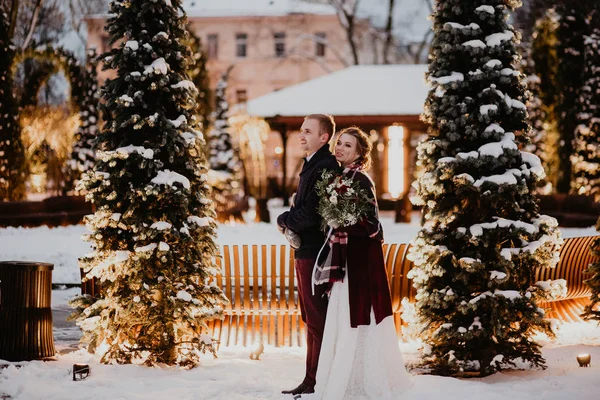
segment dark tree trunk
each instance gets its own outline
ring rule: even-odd
[[[271,222],[270,218],[270,214],[267,205],[267,199],[257,199],[256,202],[256,216],[255,221],[260,222],[264,222],[269,223]]]

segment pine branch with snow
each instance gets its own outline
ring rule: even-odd
[[[567,193],[571,190],[572,168],[571,156],[573,152],[573,140],[578,123],[579,93],[584,83],[583,79],[584,61],[584,35],[589,34],[589,26],[587,22],[587,16],[591,2],[576,0],[563,0],[557,4],[556,10],[560,17],[558,29],[556,33],[558,41],[556,50],[559,62],[557,68],[556,88],[558,95],[555,111],[560,137],[558,180],[556,189],[560,193]]]
[[[12,66],[15,55],[15,49],[11,41],[8,30],[10,25],[7,14],[0,10],[0,200],[17,201],[25,198],[25,182],[27,175],[27,169],[25,157],[25,150],[21,138],[21,128],[18,118],[19,110],[13,91],[13,75]]]
[[[558,96],[556,78],[558,63],[556,48],[557,40],[556,32],[559,25],[559,18],[554,9],[550,9],[535,23],[535,33],[531,45],[531,51],[528,53],[531,59],[526,72],[528,88],[532,93],[532,100],[528,109],[532,130],[531,139],[538,143],[536,151],[527,150],[539,156],[542,162],[546,175],[545,181],[549,184],[547,189],[552,189],[556,187],[559,174],[560,162],[559,157],[560,141],[555,110]]]
[[[87,53],[88,61],[84,81],[83,97],[79,113],[81,124],[75,136],[75,140],[70,157],[66,162],[64,169],[65,175],[65,190],[69,191],[74,189],[77,185],[83,174],[92,169],[95,163],[95,141],[97,133],[99,97],[97,71],[97,62],[95,48],[90,48]]]
[[[95,278],[103,284],[100,298],[87,307],[79,300],[80,312],[77,321],[83,332],[82,342],[90,351],[101,355],[104,363],[133,363],[178,365],[188,367],[197,366],[201,352],[214,350],[214,343],[207,335],[208,323],[222,316],[223,307],[227,300],[215,282],[216,269],[215,216],[207,182],[207,164],[202,148],[205,142],[194,115],[196,88],[186,75],[191,59],[190,49],[184,45],[186,16],[180,11],[181,0],[134,1],[116,0],[111,3],[111,16],[107,26],[112,43],[121,43],[104,56],[105,67],[116,69],[116,78],[107,80],[102,89],[102,114],[105,122],[98,138],[98,156],[94,169],[85,175],[80,186],[87,191],[86,197],[96,205],[96,212],[85,220],[92,232],[86,237],[94,250],[79,260],[87,279]]]
[[[199,125],[205,132],[210,124],[210,118],[212,111],[212,91],[210,88],[210,83],[206,64],[207,62],[207,55],[203,47],[201,39],[194,33],[192,25],[188,25],[189,39],[185,42],[190,48],[192,52],[192,56],[194,63],[190,68],[188,72],[190,79],[195,85],[198,90],[196,99],[198,120]]]
[[[210,168],[209,175],[209,182],[213,190],[213,198],[217,204],[217,209],[226,214],[228,205],[235,198],[238,202],[244,194],[241,183],[242,165],[237,149],[234,148],[231,135],[231,131],[228,120],[229,114],[229,105],[227,101],[226,93],[228,84],[228,70],[221,78],[217,84],[215,95],[215,102],[214,121],[208,135],[209,159]]]
[[[593,33],[585,38],[585,53],[584,82],[579,94],[579,111],[577,115],[578,122],[573,143],[573,153],[571,157],[573,172],[572,191],[576,193],[594,197],[596,202],[600,202],[600,29],[596,28]]]
[[[418,162],[425,171],[415,184],[417,193],[413,202],[423,206],[423,226],[413,243],[410,255],[415,267],[409,273],[417,290],[416,305],[420,325],[426,327],[423,338],[427,344],[422,363],[438,374],[463,375],[488,375],[501,369],[514,367],[517,360],[523,360],[535,367],[545,367],[539,346],[532,338],[538,330],[552,336],[551,326],[536,302],[545,299],[556,286],[549,283],[537,285],[533,280],[536,268],[551,268],[556,266],[561,239],[555,218],[540,216],[532,190],[544,173],[539,157],[519,149],[518,142],[530,131],[526,106],[527,96],[522,74],[515,69],[520,61],[515,47],[520,37],[506,21],[517,4],[511,0],[447,1],[439,0],[434,15],[434,34],[427,77],[431,85],[425,108],[424,120],[430,124],[429,137],[418,147]]]
[[[594,197],[596,201],[600,203],[600,28],[595,28],[590,36],[585,38],[585,55],[584,84],[580,96],[580,111],[578,115],[579,123],[575,133],[574,148],[575,152],[572,158],[574,169],[574,175],[573,190],[580,194],[585,194]],[[590,252],[599,259],[588,266],[587,272],[591,277],[585,281],[592,291],[590,304],[586,306],[583,316],[588,319],[593,319],[600,322],[600,311],[597,307],[600,303],[600,236],[592,244]],[[597,14],[591,26],[596,26],[600,18]],[[596,225],[596,229],[600,232],[600,218]]]
[[[531,127],[527,144],[522,148],[528,152],[534,154],[540,158],[543,167],[546,172],[546,177],[540,179],[538,183],[538,187],[536,191],[545,192],[549,189],[548,173],[551,166],[551,159],[552,149],[548,139],[551,133],[548,132],[552,122],[547,110],[542,101],[541,90],[540,86],[541,80],[535,70],[535,62],[531,56],[531,50],[530,43],[521,43],[519,47],[521,51],[522,57],[520,65],[520,69],[524,76],[524,81],[529,92],[528,101],[526,102],[529,120]]]

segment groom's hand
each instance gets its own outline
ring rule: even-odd
[[[278,216],[277,221],[277,228],[280,233],[284,234],[286,228],[287,228],[285,224],[285,219],[288,213],[287,211]]]

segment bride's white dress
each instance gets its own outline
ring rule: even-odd
[[[315,394],[307,398],[320,398],[328,400],[400,399],[402,395],[411,385],[411,378],[405,368],[400,350],[392,316],[386,318],[376,325],[373,311],[371,311],[371,325],[351,328],[350,319],[349,292],[347,278],[342,282],[333,283],[327,314],[316,379]]]

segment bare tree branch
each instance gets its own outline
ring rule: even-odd
[[[358,49],[357,48],[355,32],[356,13],[358,6],[359,0],[329,0],[329,3],[336,8],[338,17],[342,26],[345,30],[348,42],[351,49],[354,65],[359,65]]]
[[[325,60],[301,49],[294,48],[296,49],[290,49],[289,55],[297,55],[310,61],[312,61],[319,65],[326,73],[332,73],[333,71],[328,65]]]
[[[423,0],[428,6],[430,13],[433,13],[433,4],[432,0]]]
[[[383,64],[390,64],[389,55],[389,51],[391,47],[393,39],[392,29],[393,27],[393,15],[395,3],[395,0],[389,0],[388,5],[388,10],[387,21],[386,26],[384,31],[385,35],[385,40],[383,48]]]
[[[17,18],[19,7],[19,0],[12,0],[12,4],[10,10],[10,23],[8,32],[8,36],[11,40],[14,35],[14,33],[16,26]]]
[[[301,34],[296,37],[294,45],[290,49],[290,53],[301,55],[310,59],[314,61],[313,58],[319,58],[314,56],[306,56],[307,52],[305,51],[297,51],[298,47],[301,47],[301,42],[306,39],[309,39],[316,43],[320,43],[326,46],[327,49],[331,51],[334,56],[346,67],[349,65],[347,59],[341,54],[336,46],[331,46],[330,42],[326,39],[322,37],[316,35],[306,34]],[[321,61],[320,64],[325,61]]]
[[[42,3],[43,0],[37,0],[36,4],[35,4],[33,12],[31,18],[27,35],[22,45],[23,50],[27,48],[33,36],[34,31],[37,24],[37,22],[39,15]]]
[[[416,64],[420,63],[422,53],[429,42],[429,36],[432,35],[433,31],[432,30],[428,30],[425,35],[423,39],[419,44],[419,46],[417,50],[413,55],[413,62]]]

